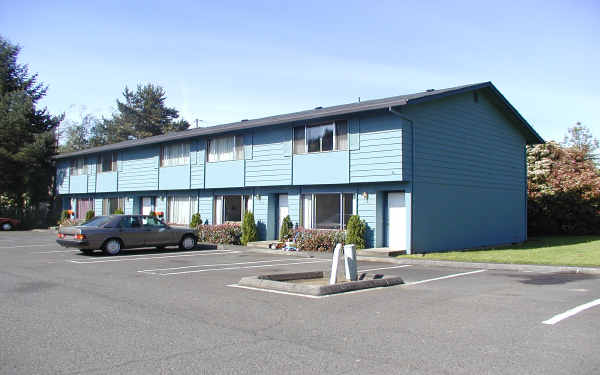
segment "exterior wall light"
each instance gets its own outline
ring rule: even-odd
[[[363,192],[362,195],[363,199],[368,200],[368,194],[367,192]]]

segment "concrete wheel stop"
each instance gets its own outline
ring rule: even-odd
[[[334,250],[331,273],[323,271],[316,271],[293,273],[260,275],[241,278],[237,285],[263,289],[315,296],[321,296],[365,289],[391,286],[405,283],[400,276],[385,277],[385,275],[364,273],[358,276],[356,265],[356,252],[353,244],[344,246],[345,279],[338,277],[338,266],[342,247],[339,243]]]

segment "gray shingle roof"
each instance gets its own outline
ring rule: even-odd
[[[323,118],[373,110],[383,109],[411,104],[480,89],[490,89],[504,104],[509,112],[515,116],[516,120],[522,123],[528,132],[528,143],[543,143],[544,141],[531,126],[490,82],[479,83],[437,90],[432,90],[411,94],[372,100],[364,101],[285,114],[213,126],[202,128],[197,128],[134,140],[130,140],[68,153],[61,154],[54,157],[56,159],[111,151],[190,138],[194,137],[235,131],[271,125],[283,124],[303,120]]]

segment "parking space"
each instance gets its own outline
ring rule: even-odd
[[[326,256],[313,258],[254,253],[242,248],[227,250],[129,250],[110,258],[99,253],[91,256],[55,245],[53,233],[13,232],[0,238],[0,292],[4,298],[0,334],[6,344],[0,350],[0,373],[126,372],[145,373],[156,367],[183,373],[214,372],[244,373],[253,372],[315,373],[325,369],[338,373],[347,371],[409,373],[565,373],[592,373],[600,364],[593,353],[600,347],[600,290],[598,277],[581,274],[541,274],[359,261],[359,271],[403,277],[405,285],[313,299],[252,289],[232,288],[240,278],[256,274],[328,270],[331,262]],[[54,345],[32,345],[31,337],[41,337]],[[487,358],[485,365],[474,358]],[[257,355],[265,361],[253,362]]]

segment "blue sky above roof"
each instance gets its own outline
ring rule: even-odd
[[[597,63],[600,59],[600,4],[594,1],[562,2],[546,1],[490,4],[486,2],[324,2],[152,2],[63,2],[59,4],[22,1],[0,3],[0,22],[3,36],[23,47],[21,59],[51,87],[44,103],[53,112],[67,112],[67,117],[77,119],[83,113],[109,116],[124,87],[149,82],[160,84],[166,89],[169,105],[176,107],[188,121],[201,120],[200,126],[212,125],[351,102],[392,96],[477,82],[491,81],[545,139],[561,139],[568,127],[580,120],[600,138],[600,96],[597,89],[600,85]]]

